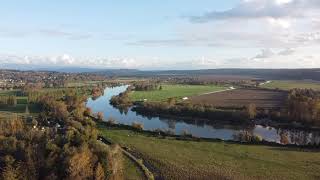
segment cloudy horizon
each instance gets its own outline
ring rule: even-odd
[[[61,0],[52,2],[36,0],[25,2],[15,0],[2,3],[0,22],[0,64],[24,64],[29,65],[104,68],[159,69],[202,69],[237,68],[320,68],[320,7],[320,1],[314,0],[229,0],[221,2],[206,0],[200,2],[195,0],[185,1],[180,0],[155,2],[144,0],[138,2],[126,1],[92,1],[88,2],[71,0],[67,2]]]

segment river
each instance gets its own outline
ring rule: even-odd
[[[137,122],[143,124],[145,130],[153,130],[157,129],[168,130],[178,135],[184,132],[187,132],[197,137],[210,138],[215,138],[225,140],[236,140],[237,135],[245,130],[253,134],[261,137],[266,141],[279,143],[281,144],[285,143],[301,145],[312,144],[320,144],[320,131],[310,131],[294,129],[282,129],[271,127],[266,127],[258,125],[247,127],[242,127],[230,125],[221,125],[221,123],[210,123],[210,125],[202,122],[200,123],[196,120],[186,123],[183,119],[175,118],[161,118],[156,116],[154,117],[146,117],[136,113],[129,108],[127,112],[123,112],[109,104],[111,97],[125,91],[128,86],[118,86],[113,88],[109,87],[104,90],[104,95],[94,100],[90,97],[87,102],[87,107],[91,108],[94,113],[101,112],[103,113],[106,120],[110,117],[116,120],[116,122],[121,124],[132,125],[133,122]]]

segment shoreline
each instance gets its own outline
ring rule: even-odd
[[[170,134],[163,131],[156,132],[156,131],[147,130],[143,130],[135,128],[129,125],[121,124],[110,124],[107,122],[102,121],[104,122],[97,122],[98,128],[104,128],[116,130],[128,130],[148,136],[154,137],[165,138],[172,138],[176,140],[186,141],[203,142],[221,142],[233,144],[250,145],[258,145],[274,147],[282,147],[293,148],[310,149],[320,151],[320,144],[316,145],[306,144],[308,145],[287,144],[280,144],[280,143],[263,140],[259,142],[250,142],[231,140],[225,140],[217,138],[212,138],[196,137],[189,134],[187,135],[182,135]]]

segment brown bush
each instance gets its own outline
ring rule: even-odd
[[[104,114],[102,112],[98,112],[97,115],[97,119],[101,121],[103,121],[104,117]]]
[[[143,130],[144,127],[142,123],[134,122],[132,123],[132,127],[139,130]]]

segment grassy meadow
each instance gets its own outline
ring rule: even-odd
[[[320,179],[320,152],[307,152],[310,150],[304,150],[296,148],[275,147],[258,145],[244,145],[221,142],[205,142],[181,141],[169,138],[162,138],[152,137],[131,131],[127,130],[108,129],[108,130],[102,128],[100,131],[101,134],[115,142],[130,148],[142,156],[144,160],[153,166],[156,170],[156,176],[161,178],[170,179]]]
[[[276,80],[274,81],[270,81],[272,82],[262,85],[261,87],[265,88],[276,89],[288,90],[296,88],[311,89],[320,90],[320,82],[302,81],[284,81]]]
[[[162,85],[162,90],[146,91],[134,91],[129,94],[130,98],[134,101],[139,101],[145,99],[149,101],[164,101],[171,97],[181,98],[186,97],[197,95],[199,95],[205,93],[213,92],[223,90],[228,88],[222,86],[206,85]]]

